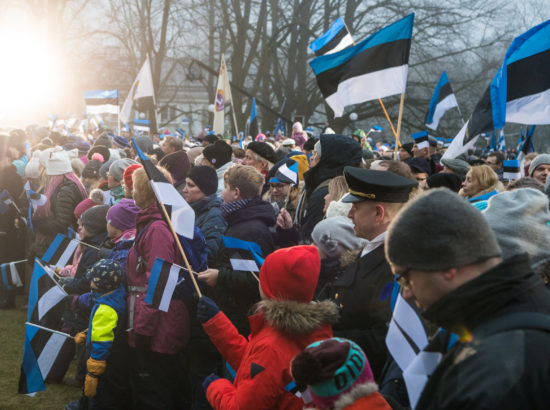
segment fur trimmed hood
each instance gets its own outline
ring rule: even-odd
[[[308,334],[326,324],[333,324],[337,322],[339,318],[338,308],[333,302],[327,300],[319,302],[301,303],[293,301],[280,301],[269,299],[258,302],[255,311],[262,313],[267,323],[274,328],[284,333],[298,335]]]
[[[334,410],[342,410],[356,401],[361,398],[369,395],[373,393],[378,391],[378,385],[373,382],[369,382],[357,385],[353,387],[350,391],[342,394],[339,398],[334,404]]]

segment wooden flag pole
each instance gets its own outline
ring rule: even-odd
[[[398,150],[400,143],[400,134],[402,119],[403,109],[404,105],[405,93],[404,91],[401,95],[397,127],[397,132],[395,136],[395,138],[394,159],[397,159]]]
[[[259,278],[258,277],[254,272],[250,271],[249,271],[254,278],[259,282]]]
[[[190,273],[191,279],[199,297],[199,298],[203,297],[197,282],[193,274],[193,271],[189,263],[181,244],[172,224],[169,216],[163,203],[159,201],[157,197],[157,201],[160,206],[163,213],[165,217],[167,223],[171,231],[175,241],[182,256],[184,260],[186,267]]]
[[[397,133],[389,116],[381,98],[378,99],[381,106],[389,124],[390,124],[391,128],[395,138],[397,138]]]

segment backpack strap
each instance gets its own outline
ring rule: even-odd
[[[550,332],[550,315],[536,312],[516,312],[509,314],[503,315],[473,331],[473,334],[477,337],[487,337],[499,333],[507,331],[519,329],[524,330],[537,330],[546,332]]]

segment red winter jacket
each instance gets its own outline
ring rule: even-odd
[[[181,350],[187,343],[189,336],[189,318],[187,308],[182,300],[172,299],[167,313],[156,309],[144,302],[147,289],[148,282],[154,262],[157,257],[173,263],[181,264],[181,257],[176,250],[174,239],[156,204],[138,212],[136,224],[137,224],[136,242],[128,253],[127,266],[128,304],[129,323],[132,315],[132,297],[134,298],[133,329],[129,333],[129,345],[135,347],[135,333],[151,337],[151,350],[161,353],[174,354]],[[146,261],[146,265],[140,272],[138,268],[138,253]]]
[[[207,398],[214,409],[254,410],[265,409],[302,409],[304,403],[299,397],[284,389],[293,380],[290,374],[290,362],[300,352],[312,342],[332,337],[332,325],[338,318],[337,307],[331,301],[326,301],[306,304],[286,301],[265,300],[259,303],[255,314],[249,317],[251,332],[250,343],[244,338],[221,311],[202,326],[220,352],[236,372],[236,377],[233,383],[226,379],[220,379],[211,383],[206,391]]]

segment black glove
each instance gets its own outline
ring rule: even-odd
[[[205,392],[205,394],[210,384],[216,380],[220,379],[221,378],[214,373],[211,373],[210,375],[206,377],[202,384],[202,386]]]
[[[204,296],[199,299],[197,306],[197,318],[201,323],[205,323],[217,314],[220,310],[213,300],[207,297],[208,296]]]

